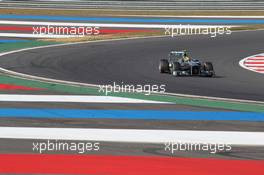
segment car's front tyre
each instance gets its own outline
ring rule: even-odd
[[[205,62],[204,65],[204,71],[207,72],[207,76],[212,77],[215,75],[213,65],[211,62]]]
[[[164,59],[162,59],[161,61],[160,59],[159,68],[160,73],[165,73],[169,72],[169,64],[168,60]]]

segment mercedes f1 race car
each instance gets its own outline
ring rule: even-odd
[[[215,74],[213,67],[213,64],[210,62],[202,62],[197,59],[193,59],[189,58],[186,51],[171,51],[167,59],[161,59],[159,65],[159,69],[160,73],[166,73],[171,74],[174,76],[198,76],[213,77]]]

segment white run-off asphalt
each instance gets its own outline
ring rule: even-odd
[[[226,27],[235,27],[232,25],[183,25],[179,24],[177,25],[157,24],[135,24],[115,23],[81,23],[61,22],[51,22],[31,21],[18,21],[4,20],[0,20],[0,24],[24,25],[41,26],[65,26],[80,27],[78,26],[87,27],[109,27],[128,28],[158,28],[163,29],[168,27],[173,28],[186,28],[187,26],[195,28],[200,28]]]
[[[264,53],[260,54],[259,54],[247,57],[241,60],[239,63],[240,66],[248,70],[253,71],[255,72],[264,74]]]
[[[33,34],[17,33],[0,33],[0,37],[7,37],[22,38],[63,38],[78,37],[83,37],[83,35],[54,35],[48,34],[50,35],[45,34],[47,35],[43,34]]]
[[[77,95],[20,95],[4,94],[0,94],[0,102],[61,102],[80,103],[167,103],[165,102],[160,102],[156,101],[144,100],[129,98],[118,97],[106,96],[97,96]]]
[[[17,139],[33,139],[68,140],[91,140],[98,141],[121,142],[151,143],[166,143],[171,142],[192,143],[230,144],[235,145],[245,145],[264,146],[264,132],[242,132],[220,131],[199,131],[177,130],[147,130],[139,129],[141,130],[133,129],[87,129],[65,128],[43,128],[29,127],[31,128],[23,127],[0,127],[0,138]]]

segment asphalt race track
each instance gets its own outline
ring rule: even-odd
[[[250,31],[248,32],[234,32],[230,35],[219,36],[212,38],[209,36],[197,36],[167,37],[114,41],[98,42],[32,50],[12,54],[1,57],[0,62],[0,67],[19,72],[38,76],[73,81],[96,84],[113,84],[113,82],[127,84],[139,84],[143,85],[147,84],[166,85],[166,92],[220,97],[264,101],[264,76],[244,69],[239,66],[238,62],[245,57],[256,54],[263,53],[264,31]],[[217,75],[215,78],[193,77],[176,77],[166,74],[160,74],[158,68],[159,59],[166,57],[170,50],[180,50],[185,49],[190,51],[192,57],[207,61],[212,61]]]

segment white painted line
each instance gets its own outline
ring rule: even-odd
[[[264,64],[260,65],[254,64],[256,65],[250,64],[251,65],[245,64],[246,67],[251,70],[258,69],[258,66],[264,66]],[[250,67],[253,66],[255,67]]]
[[[0,67],[0,72],[2,72],[15,77],[19,77],[23,79],[36,80],[42,82],[47,82],[66,85],[79,87],[80,86],[90,87],[95,88],[99,88],[99,85],[93,84],[83,83],[68,81],[49,78],[40,77],[21,73],[5,69]],[[114,39],[110,39],[94,41],[86,41],[70,43],[57,44],[44,46],[40,46],[29,48],[27,48],[16,50],[0,53],[0,57],[6,55],[20,52],[25,51],[38,49],[56,47],[72,45],[82,44],[98,42],[117,41],[127,40],[140,39],[154,38],[158,38],[169,37],[167,36],[161,35],[163,36],[158,36],[140,37],[124,38]],[[203,96],[195,95],[184,94],[174,93],[154,93],[154,94],[162,96],[166,95],[167,96],[175,96],[191,98],[196,98],[214,100],[227,101],[231,102],[248,103],[260,104],[264,104],[264,102],[260,101],[249,100],[237,99],[226,98],[216,97]],[[241,31],[234,31],[237,32],[243,32]],[[246,32],[251,32],[251,30],[250,30]]]
[[[25,38],[68,38],[73,37],[71,38],[76,37],[85,37],[82,35],[56,35],[40,34],[42,35],[38,34],[33,34],[17,33],[0,33],[0,37],[14,37],[18,38],[16,37]]]
[[[0,102],[60,102],[67,103],[65,102],[78,103],[165,103],[167,102],[162,102],[146,100],[142,100],[130,98],[117,97],[107,96],[97,96],[77,95],[22,95],[4,94],[0,94]]]
[[[251,66],[249,67],[253,66],[256,67],[260,66],[264,66],[264,62],[263,64],[252,64],[244,63],[245,66]]]
[[[250,69],[263,69],[264,71],[264,64],[263,67],[253,66],[246,66]]]
[[[246,60],[245,63],[254,63],[254,62],[261,62],[262,60],[261,59],[256,59],[256,60]],[[263,60],[263,64],[264,64],[264,60]],[[263,59],[263,58],[262,58]]]
[[[236,145],[245,145],[264,146],[264,132],[243,132],[221,131],[201,131],[179,130],[155,130],[121,129],[90,129],[62,128],[46,128],[24,127],[0,127],[0,138],[19,139],[50,139],[59,140],[93,140],[98,141],[121,142],[132,142],[155,143],[175,142],[192,143],[222,143]]]
[[[172,28],[184,28],[187,26],[194,28],[201,28],[220,27],[236,27],[232,25],[179,25],[181,24],[176,25],[158,24],[130,24],[110,23],[83,23],[55,22],[49,22],[29,21],[18,21],[2,20],[1,19],[0,24],[22,25],[26,25],[41,26],[71,26],[76,27],[80,26],[87,27],[108,27],[127,28],[153,28],[164,29],[169,27]]]

